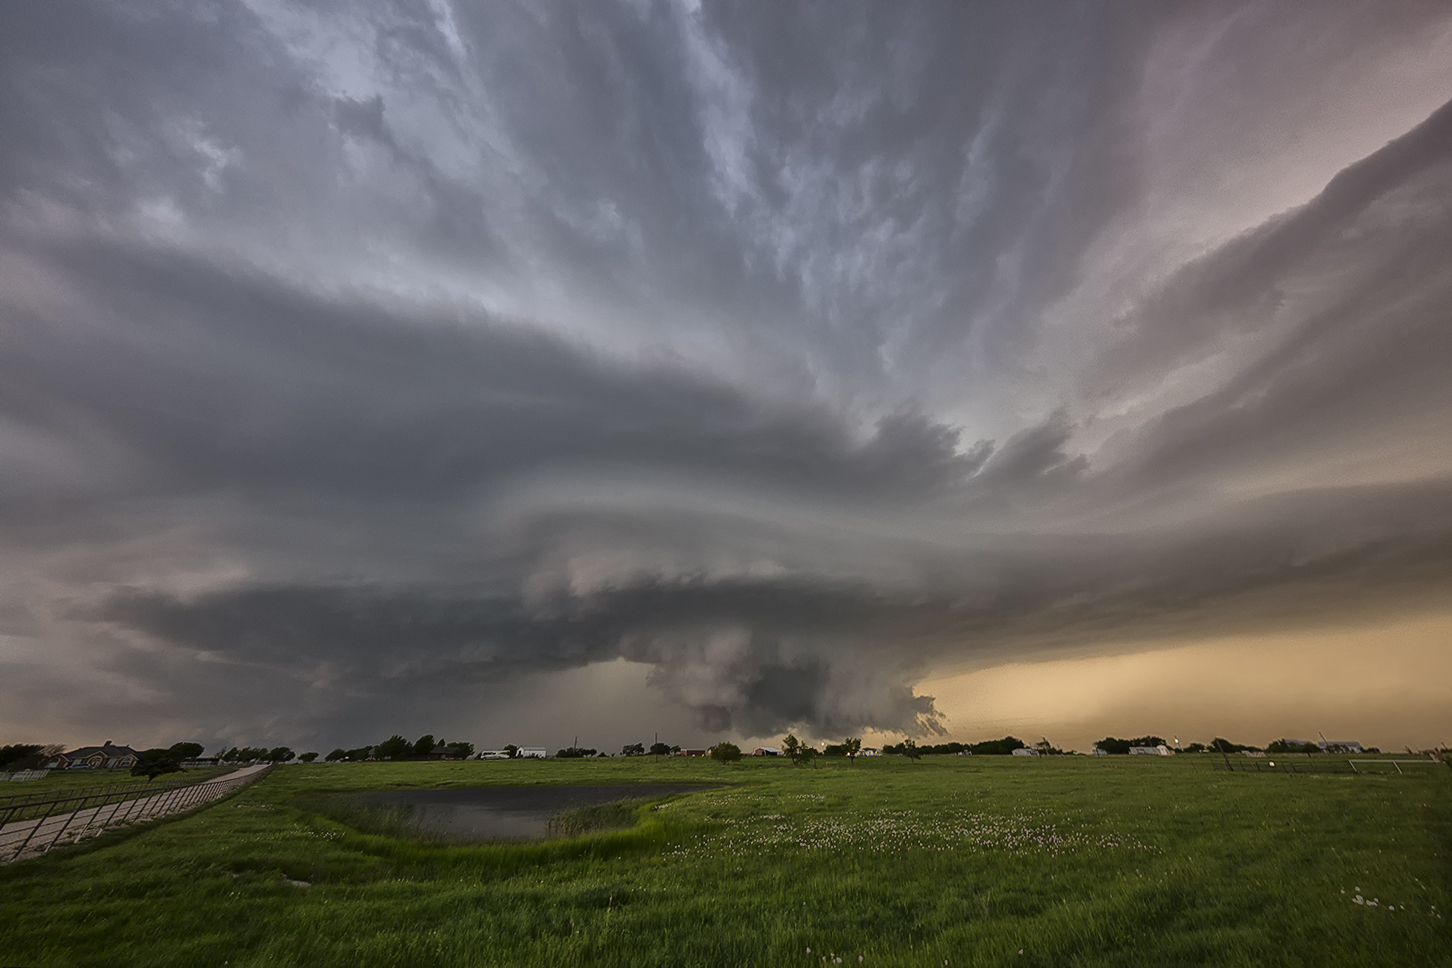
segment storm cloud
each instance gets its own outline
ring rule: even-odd
[[[1215,7],[704,4],[45,3],[0,11],[0,705],[66,729],[164,723],[222,738],[347,740],[364,723],[479,723],[503,731],[487,708],[553,677],[621,660],[648,666],[650,687],[710,734],[941,732],[952,726],[917,685],[936,671],[1133,649],[1138,641],[1315,627],[1443,609],[1452,588],[1452,126],[1452,15],[1440,4]]]

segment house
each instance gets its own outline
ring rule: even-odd
[[[675,755],[691,757],[703,757],[707,755],[708,751],[705,749],[682,749]]]
[[[508,760],[510,757],[508,750],[485,750],[478,753],[476,759],[487,760]]]
[[[748,755],[759,756],[778,756],[782,755],[782,751],[778,748],[772,747],[757,747]]]
[[[438,744],[428,753],[428,759],[433,760],[451,760],[455,758],[455,751],[450,746],[443,744]]]
[[[865,757],[878,756],[882,756],[880,748],[863,747],[859,750],[857,755]]]
[[[525,747],[519,747],[516,754],[517,758],[548,758],[548,753],[545,748]]]
[[[1131,746],[1128,751],[1130,755],[1150,755],[1167,756],[1172,755],[1172,751],[1164,744],[1151,747],[1137,746]]]
[[[1110,754],[1105,750],[1095,747],[1090,752],[1088,755],[1095,756],[1106,756]]]
[[[1033,749],[1024,747],[1025,748],[1018,748],[1011,751],[1012,755],[1017,756],[1023,756],[1032,757],[1040,755],[1038,751]]]
[[[1359,742],[1351,741],[1327,741],[1323,740],[1318,744],[1322,752],[1331,753],[1359,754],[1366,751]]]
[[[116,746],[108,739],[100,746],[82,747],[59,755],[55,761],[58,768],[67,769],[106,769],[129,768],[135,766],[138,760],[138,752],[128,746]]]

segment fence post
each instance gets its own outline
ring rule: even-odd
[[[54,811],[56,804],[63,801],[57,801],[52,803],[46,813],[40,818],[16,851],[14,857],[18,858],[29,844],[44,823]]]
[[[72,821],[76,819],[79,814],[91,797],[87,795],[80,798],[80,805],[71,811],[60,828],[52,839],[50,844],[46,849],[58,842],[63,834],[69,827]]]
[[[101,830],[109,828],[115,816],[122,804],[126,802],[125,797],[118,799],[111,812],[104,824],[100,825]]]

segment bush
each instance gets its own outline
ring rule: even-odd
[[[138,753],[137,762],[130,770],[132,776],[145,776],[149,781],[157,776],[181,771],[180,758],[170,750],[155,748]]]
[[[738,761],[742,759],[743,754],[739,747],[732,743],[724,742],[710,748],[709,755],[718,762],[725,763]]]

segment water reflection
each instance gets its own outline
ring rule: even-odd
[[[676,784],[649,785],[494,787],[451,789],[383,791],[362,795],[363,803],[389,808],[406,807],[410,809],[410,819],[421,828],[461,840],[534,840],[545,838],[551,815],[563,810],[624,800],[644,799],[711,789],[704,785]]]

